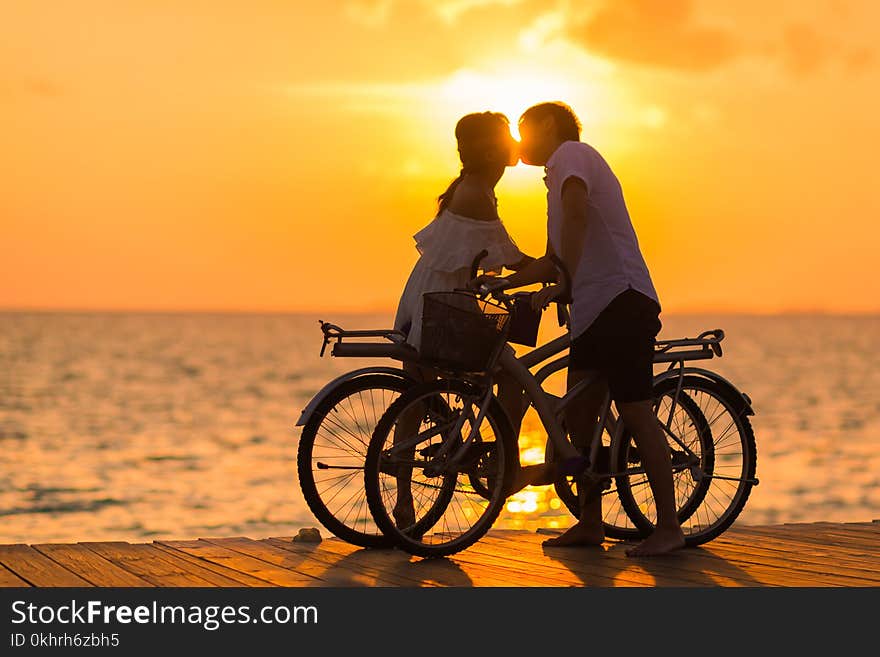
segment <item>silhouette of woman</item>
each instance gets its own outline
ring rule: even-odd
[[[413,236],[420,256],[409,276],[399,302],[394,327],[407,335],[407,342],[419,349],[421,336],[422,295],[427,292],[446,291],[467,287],[470,280],[470,266],[476,254],[485,249],[488,254],[480,264],[484,271],[500,272],[503,268],[518,270],[535,259],[522,253],[508,234],[498,214],[494,189],[507,167],[518,163],[517,142],[512,138],[507,117],[500,113],[486,111],[463,116],[454,128],[462,167],[458,176],[438,198],[438,210],[432,221]],[[416,521],[409,474],[404,471],[397,475],[397,499],[393,512],[395,523],[402,528],[411,527]],[[418,427],[419,417],[401,417],[395,429],[395,443],[398,435],[407,435]],[[428,380],[435,375],[425,368],[406,363],[405,367],[417,380]]]

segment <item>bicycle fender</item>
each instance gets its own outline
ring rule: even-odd
[[[750,397],[745,393],[741,391],[729,381],[720,375],[712,371],[701,368],[685,367],[683,371],[685,375],[691,374],[704,377],[713,381],[720,385],[730,396],[731,400],[742,399],[743,407],[740,411],[747,415],[755,415]],[[675,369],[673,370],[668,370],[654,377],[654,385],[668,378],[677,378],[682,369]]]
[[[372,366],[358,369],[348,372],[337,377],[326,384],[315,394],[302,411],[300,417],[294,426],[302,426],[306,424],[317,407],[335,388],[343,383],[368,374],[386,374],[397,376],[402,379],[415,382],[412,376],[407,373],[403,369],[384,366]]]

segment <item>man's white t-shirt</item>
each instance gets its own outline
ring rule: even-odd
[[[567,141],[562,143],[546,162],[544,180],[547,186],[548,230],[549,241],[555,253],[560,256],[563,218],[562,201],[562,186],[569,177],[577,177],[584,182],[589,195],[588,216],[581,256],[572,284],[571,331],[572,339],[586,331],[603,309],[621,292],[633,288],[660,303],[640,248],[624,200],[621,187],[618,180],[603,157],[592,147],[580,141]]]

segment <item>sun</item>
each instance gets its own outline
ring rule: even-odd
[[[476,111],[492,110],[504,113],[511,122],[511,132],[515,138],[519,138],[517,123],[519,116],[529,107],[539,102],[559,100],[572,104],[580,99],[581,94],[576,93],[576,88],[564,78],[552,72],[509,70],[493,73],[482,73],[469,70],[459,70],[442,83],[439,95],[457,116]]]

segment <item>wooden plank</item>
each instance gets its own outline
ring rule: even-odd
[[[302,560],[305,568],[315,568],[314,572],[342,586],[398,586],[411,587],[420,585],[412,579],[384,569],[377,566],[375,561],[362,554],[373,550],[362,550],[336,539],[326,539],[318,545],[297,543],[282,537],[273,537],[261,541],[280,549],[285,550]],[[330,549],[338,545],[344,546],[339,552]]]
[[[375,578],[353,569],[337,568],[338,558],[324,559],[314,558],[314,550],[306,551],[294,551],[284,549],[267,541],[257,541],[247,538],[236,537],[232,538],[217,538],[203,539],[211,543],[275,565],[285,569],[310,577],[326,586],[375,586]]]
[[[26,581],[22,579],[9,570],[0,563],[0,588],[23,587],[30,587],[31,585]]]
[[[198,558],[157,542],[152,544],[155,548],[164,552],[172,559],[183,561],[188,570],[210,581],[218,586],[245,587],[273,587],[274,585],[268,582],[234,570]]]
[[[880,530],[874,526],[861,527],[855,524],[849,525],[842,523],[835,523],[818,522],[814,523],[804,523],[784,525],[779,529],[784,532],[787,531],[798,533],[833,533],[852,538],[856,540],[873,538],[876,539],[880,534]]]
[[[367,555],[388,572],[390,568],[424,586],[461,587],[478,586],[511,586],[510,573],[498,572],[497,568],[473,561],[462,561],[457,558],[461,552],[446,559],[425,559],[412,556],[402,550],[393,549],[391,550],[365,551],[373,554]],[[334,550],[337,546],[327,546]]]
[[[692,577],[696,575],[699,579],[698,585],[707,586],[717,586],[716,578],[736,580],[747,586],[816,586],[822,583],[814,577],[807,577],[773,565],[752,563],[745,559],[719,558],[705,547],[684,550],[656,559],[632,559],[624,553],[629,544],[613,543],[614,547],[608,550],[610,557],[623,560],[627,563],[638,563],[645,571],[659,573],[673,571],[680,573],[679,577]],[[541,541],[540,535],[526,535],[521,540],[533,543]],[[583,549],[577,548],[550,548],[556,551],[576,552]],[[836,581],[830,582],[825,578],[824,585],[841,585]]]
[[[517,535],[501,536],[492,531],[466,550],[455,554],[452,558],[459,560],[478,559],[509,571],[514,571],[520,579],[529,578],[538,573],[543,576],[538,578],[539,585],[551,584],[558,586],[653,586],[653,580],[642,573],[631,573],[619,579],[615,578],[614,574],[608,572],[604,562],[586,565],[582,568],[573,569],[542,552],[539,546],[526,546],[511,543],[516,541]],[[588,560],[602,552],[603,548],[597,548],[585,556]]]
[[[540,545],[525,546],[517,541],[530,533],[519,530],[509,530],[500,533],[493,530],[467,549],[448,557],[453,560],[486,565],[502,573],[509,581],[505,585],[558,586],[654,586],[654,579],[635,567],[618,577],[613,573],[608,571],[607,562],[599,560],[586,565],[579,563],[577,568],[571,568],[569,563],[563,564],[541,551]],[[590,559],[602,554],[602,547],[591,550],[579,550],[578,554]],[[534,576],[539,570],[542,576]],[[518,580],[512,581],[514,575]]]
[[[470,568],[468,573],[457,564],[449,560],[425,560],[413,557],[401,550],[389,549],[356,549],[352,551],[351,546],[337,539],[330,539],[322,542],[320,551],[315,554],[331,555],[339,560],[337,566],[352,567],[376,575],[378,579],[377,586],[399,585],[414,586],[460,586],[465,587],[475,585],[475,579],[483,585],[501,586],[501,579],[488,572],[483,572],[476,568]],[[309,549],[291,541],[286,537],[273,537],[270,541],[279,547],[296,550]]]
[[[763,550],[750,546],[716,544],[713,542],[707,549],[732,563],[747,563],[789,571],[792,575],[802,578],[814,579],[818,578],[830,585],[843,586],[880,586],[880,577],[867,571],[850,569],[843,565],[826,560],[817,563],[805,555],[794,552],[782,553],[778,551]]]
[[[355,554],[350,553],[350,546],[337,539],[331,539],[320,543],[324,550],[336,553],[341,556],[348,554],[356,558],[358,567],[376,569],[382,573],[382,578],[386,579],[390,576],[405,578],[411,585],[426,586],[454,586],[458,587],[479,586],[510,586],[509,580],[489,569],[471,564],[461,564],[451,559],[422,559],[413,557],[401,550],[392,549],[374,550],[356,550]],[[286,537],[277,537],[273,540],[285,541]]]
[[[534,558],[532,550],[579,572],[589,576],[598,572],[606,578],[612,577],[615,585],[619,585],[628,580],[642,585],[661,586],[715,586],[721,584],[730,586],[753,585],[753,579],[739,572],[713,572],[710,577],[706,573],[689,568],[684,568],[674,563],[679,557],[674,555],[669,558],[650,560],[638,560],[629,558],[623,553],[627,546],[619,542],[607,541],[601,548],[565,548],[545,547],[541,544],[546,537],[539,534],[531,534],[522,537],[502,536],[497,538],[507,540],[507,550],[512,554],[528,560]]]
[[[851,571],[854,576],[879,576],[876,566],[845,551],[838,551],[807,543],[792,543],[770,538],[755,536],[747,544],[726,539],[715,539],[708,546],[717,551],[733,550],[746,554],[759,555],[767,558],[798,562],[806,566],[836,566],[845,571]]]
[[[112,562],[98,555],[82,545],[60,544],[37,544],[32,547],[54,561],[96,586],[123,587],[151,587],[153,584],[116,565]]]
[[[545,537],[540,537],[536,540],[527,540],[523,537],[497,536],[490,536],[482,540],[495,545],[511,559],[519,559],[527,563],[543,558],[552,563],[557,563],[583,578],[583,586],[715,586],[721,584],[730,586],[753,585],[753,579],[739,572],[718,573],[708,574],[668,563],[670,559],[658,560],[637,560],[626,557],[623,552],[624,546],[617,543],[605,543],[602,547],[566,548],[544,548],[541,544]]]
[[[347,544],[335,538],[321,543],[322,551],[344,558],[338,564],[362,569],[379,574],[380,581],[379,586],[384,586],[399,580],[409,586],[431,587],[435,586],[444,587],[452,586],[467,587],[475,585],[475,578],[484,585],[498,585],[498,579],[493,577],[491,573],[481,573],[474,567],[469,574],[458,564],[446,559],[434,560],[424,560],[395,549],[359,549],[350,553]],[[270,541],[277,545],[297,546],[284,537],[273,537]]]
[[[149,544],[130,544],[126,542],[83,542],[82,545],[122,568],[157,586],[164,587],[211,587],[215,585],[201,576],[189,572],[178,564],[164,558],[164,553]]]
[[[799,541],[816,542],[829,547],[852,550],[852,549],[865,551],[866,547],[869,555],[871,551],[876,552],[876,547],[872,545],[870,541],[845,541],[841,543],[836,540],[829,540],[827,532],[819,528],[809,529],[785,526],[775,527],[765,527],[752,526],[738,528],[735,532],[731,530],[725,533],[726,536],[745,540],[749,537],[759,535],[783,541]]]
[[[753,527],[739,529],[734,536],[742,536],[744,541],[748,537],[759,536],[796,546],[801,545],[808,545],[818,547],[839,554],[862,560],[867,563],[880,563],[876,550],[873,546],[853,545],[843,545],[815,532],[808,533],[791,530],[786,531],[781,529],[774,531],[775,528]]]
[[[876,526],[862,526],[854,524],[844,524],[816,523],[814,529],[818,529],[821,534],[827,534],[844,537],[869,547],[873,546],[877,547],[877,541],[880,540],[880,529]],[[803,528],[803,531],[808,532],[809,528]]]
[[[33,586],[50,587],[88,587],[92,584],[29,546],[21,544],[0,545],[0,561],[4,566],[18,577]]]
[[[585,581],[570,569],[552,565],[548,560],[535,558],[530,561],[518,560],[496,548],[486,538],[471,547],[450,557],[460,563],[471,563],[488,567],[506,578],[509,586],[584,586]],[[614,580],[609,577],[603,586],[614,586]]]
[[[220,587],[234,587],[251,586],[241,581],[246,577],[238,573],[234,576],[220,571],[221,567],[207,568],[186,554],[168,549],[164,550],[158,545],[150,544],[150,548],[155,549],[158,557],[170,562],[186,572],[204,579],[212,585]],[[253,582],[258,582],[254,586],[264,587],[270,584],[253,578]]]
[[[167,541],[161,541],[162,545],[170,547],[198,558],[248,575],[265,581],[276,586],[292,587],[321,585],[321,581],[309,576],[282,568],[262,560],[245,555],[237,551],[216,545],[205,540],[201,539],[188,541],[179,540]]]
[[[721,553],[731,550],[783,561],[795,559],[810,571],[815,567],[829,567],[834,572],[867,580],[880,582],[880,573],[873,567],[857,559],[851,559],[841,554],[804,544],[792,545],[761,537],[753,537],[746,543],[735,539],[722,536],[712,541],[710,545]]]

